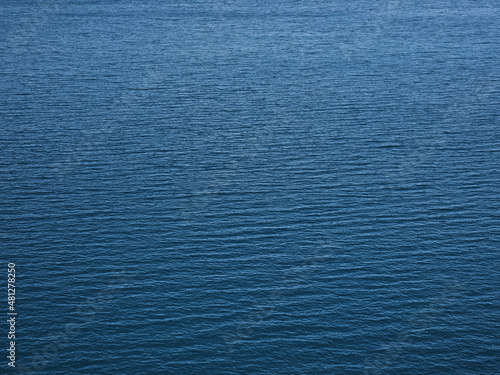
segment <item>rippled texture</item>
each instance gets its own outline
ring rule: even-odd
[[[18,372],[29,374],[495,374],[500,369],[499,242],[500,237],[499,8],[498,1],[391,1],[182,1],[5,1],[0,4],[0,127],[1,257],[4,264],[15,261],[18,275]]]

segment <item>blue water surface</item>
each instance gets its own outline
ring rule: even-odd
[[[493,0],[341,0],[149,1],[123,0],[55,1],[7,0],[0,3],[0,250],[6,282],[8,261],[16,263],[16,369],[9,368],[5,357],[0,364],[6,373],[55,375],[80,374],[274,374],[500,374],[500,49],[500,3]],[[8,348],[6,323],[1,348]]]

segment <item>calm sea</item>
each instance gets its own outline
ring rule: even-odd
[[[7,322],[1,326],[2,367],[6,374],[80,375],[193,374],[445,374],[500,374],[500,3],[495,0],[310,0],[161,1],[109,0],[3,0],[0,5],[0,238],[2,285],[7,283],[7,262],[16,263],[16,369],[7,366]],[[7,307],[6,288],[2,290],[4,318]]]

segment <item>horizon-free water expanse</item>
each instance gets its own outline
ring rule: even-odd
[[[5,357],[1,365],[7,373],[50,374],[500,374],[499,243],[500,164],[499,91],[499,3],[495,1],[163,1],[18,1],[3,1],[0,6],[0,170],[2,263],[17,263],[17,368],[8,370]],[[7,338],[2,334],[2,348],[7,348]]]

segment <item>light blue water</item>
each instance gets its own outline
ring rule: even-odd
[[[499,4],[495,1],[213,1],[16,1],[0,3],[0,223],[1,261],[17,263],[17,368],[8,370],[5,357],[1,365],[10,374],[498,374],[500,346],[499,269],[500,211],[500,126]],[[2,333],[2,349],[9,343]]]

